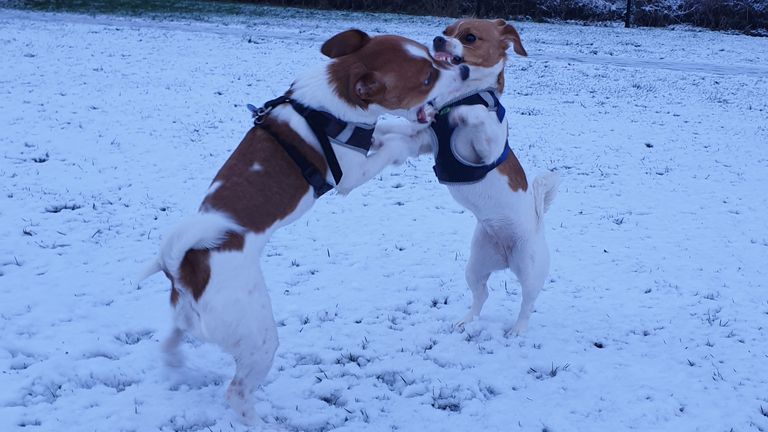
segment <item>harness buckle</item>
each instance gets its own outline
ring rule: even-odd
[[[267,107],[263,106],[258,108],[251,104],[247,104],[248,111],[251,111],[255,126],[263,123],[264,119],[271,111],[273,107]]]

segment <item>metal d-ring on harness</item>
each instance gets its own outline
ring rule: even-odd
[[[487,89],[460,98],[448,103],[439,109],[434,122],[431,126],[437,141],[435,156],[434,172],[441,183],[472,183],[480,181],[491,171],[504,162],[512,151],[506,141],[502,153],[494,162],[484,165],[473,165],[460,159],[453,150],[451,143],[451,138],[457,126],[450,124],[448,117],[451,110],[456,107],[466,105],[481,105],[496,113],[497,119],[501,124],[505,116],[505,110],[497,97],[494,89]]]
[[[272,136],[281,146],[299,168],[308,184],[313,188],[315,197],[318,198],[335,187],[327,181],[323,173],[292,145],[281,139],[263,125],[264,120],[276,106],[289,103],[297,113],[303,117],[319,142],[324,155],[335,182],[338,186],[343,174],[337,158],[330,141],[354,148],[367,153],[372,143],[373,126],[350,123],[341,120],[327,112],[313,109],[292,99],[287,94],[266,102],[260,109],[248,103],[247,107],[252,112],[255,127],[260,127]]]

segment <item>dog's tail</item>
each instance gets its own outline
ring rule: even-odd
[[[182,261],[188,250],[193,249],[206,249],[216,247],[224,241],[229,232],[243,232],[242,228],[225,215],[213,212],[206,212],[196,214],[188,218],[178,226],[164,239],[158,256],[146,266],[137,279],[137,284],[158,272],[165,271],[175,277]]]
[[[545,213],[549,208],[557,193],[557,188],[560,182],[559,175],[555,172],[550,172],[536,177],[533,182],[533,191],[536,213],[538,222],[541,223]]]

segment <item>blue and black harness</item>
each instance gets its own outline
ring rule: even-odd
[[[505,109],[501,104],[494,90],[488,89],[461,98],[447,104],[440,108],[431,127],[435,137],[435,164],[433,168],[438,180],[442,183],[474,183],[480,181],[491,171],[504,162],[511,152],[507,141],[501,154],[495,161],[489,164],[475,164],[461,159],[455,152],[451,144],[451,139],[456,129],[456,125],[451,125],[448,118],[451,110],[455,107],[469,105],[481,105],[495,112],[499,123],[503,122],[505,114]]]

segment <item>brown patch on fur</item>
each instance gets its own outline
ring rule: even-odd
[[[266,130],[257,127],[251,129],[237,148],[219,171],[212,182],[221,182],[220,186],[205,198],[201,206],[201,211],[220,211],[230,216],[241,226],[255,233],[263,232],[279,220],[284,218],[295,210],[303,196],[311,189],[298,167],[281,146]],[[327,170],[325,159],[286,124],[268,117],[263,124],[270,132],[297,149],[323,173]],[[238,240],[230,236],[221,247],[236,248],[238,242],[242,248],[242,240]],[[261,167],[257,170],[253,169],[255,163]]]
[[[168,278],[171,283],[170,304],[175,307],[178,302],[179,297],[179,293],[175,285],[174,279],[171,275],[167,270],[163,269],[162,272],[163,270],[164,275]]]
[[[181,263],[179,270],[180,280],[181,287],[177,287],[176,281],[166,269],[162,271],[171,282],[171,288],[170,299],[171,305],[175,307],[179,300],[179,289],[186,289],[190,291],[196,301],[202,296],[210,279],[210,267],[209,260],[211,251],[238,251],[243,249],[245,240],[243,235],[230,232],[222,243],[218,246],[209,250],[207,249],[191,249],[187,251]]]
[[[245,240],[244,236],[238,233],[228,232],[225,239],[219,246],[212,250],[219,251],[242,251],[244,247]]]
[[[513,191],[521,190],[523,191],[527,191],[528,185],[526,174],[519,161],[513,152],[510,151],[510,154],[504,162],[497,167],[499,173],[507,177],[508,184]]]
[[[180,265],[179,271],[180,281],[184,288],[188,289],[192,294],[196,302],[201,297],[210,279],[211,271],[209,261],[210,251],[206,249],[189,249],[186,253]]]
[[[264,128],[252,128],[219,171],[212,182],[220,182],[220,186],[206,197],[201,205],[200,212],[219,211],[230,216],[237,223],[249,231],[256,233],[263,232],[279,220],[284,218],[294,211],[302,198],[310,189],[299,168],[272,135],[276,136],[299,151],[322,172],[327,172],[325,159],[285,123],[268,117],[263,124]],[[196,302],[202,296],[210,279],[211,271],[209,260],[211,251],[238,251],[244,248],[245,239],[244,234],[229,232],[219,246],[209,249],[191,249],[186,252],[179,269],[179,280],[175,281],[167,271],[166,274],[172,282],[171,303],[175,306],[179,298],[179,289],[189,289]],[[259,169],[253,170],[255,163]]]
[[[392,35],[385,35],[371,38],[355,46],[357,49],[335,59],[329,67],[332,84],[339,97],[353,105],[365,108],[372,103],[391,109],[409,109],[424,103],[441,72],[433,63],[426,47],[412,40]],[[407,51],[406,45],[425,52],[425,57],[417,57]],[[346,52],[351,44],[347,43],[341,51]],[[360,40],[358,35],[355,40]]]
[[[463,45],[463,55],[464,61],[467,65],[489,68],[497,64],[501,61],[505,61],[507,57],[506,52],[512,42],[514,52],[522,56],[527,56],[519,35],[515,28],[503,20],[462,19],[457,21],[446,28],[442,34],[457,40]],[[502,93],[504,86],[503,69],[497,79],[497,90]],[[473,42],[467,39],[470,34],[477,39]]]

